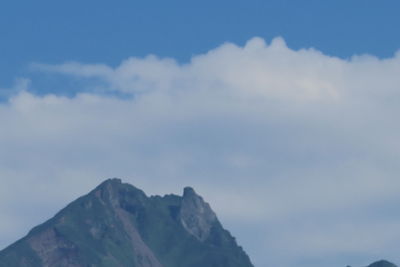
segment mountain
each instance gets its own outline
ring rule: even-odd
[[[173,195],[157,196],[148,197],[143,191],[131,185],[122,183],[120,179],[108,179],[88,194],[74,201],[46,222],[32,229],[28,235],[0,252],[0,267],[123,267],[127,266],[132,267],[253,267],[249,258],[228,231],[223,228],[216,215],[207,203],[190,187],[186,187],[182,196]]]
[[[396,265],[392,263],[385,260],[382,260],[375,262],[369,265],[368,267],[397,267]]]
[[[367,266],[368,267],[397,267],[396,265],[388,261],[384,260],[379,260],[381,261],[377,261]],[[346,267],[350,267],[352,266],[348,266]]]

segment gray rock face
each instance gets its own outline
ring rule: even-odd
[[[199,240],[203,241],[207,239],[210,233],[211,228],[213,224],[217,219],[215,214],[210,207],[210,205],[203,200],[201,196],[197,195],[195,191],[190,187],[186,187],[184,191],[180,213],[180,220],[183,226],[188,232]]]
[[[146,267],[164,267],[158,260],[152,251],[145,243],[142,239],[135,225],[130,218],[129,213],[120,207],[120,201],[115,189],[113,189],[113,183],[109,183],[106,188],[112,208],[115,212],[116,218],[118,218],[122,225],[124,231],[129,237],[132,248],[132,253],[134,256],[135,266]],[[114,182],[121,186],[121,180],[115,178]]]
[[[51,228],[44,231],[38,235],[28,239],[28,242],[33,250],[35,251],[42,262],[44,267],[60,266],[61,267],[84,267],[79,262],[77,254],[78,252],[74,244],[65,239],[58,235],[57,231]]]

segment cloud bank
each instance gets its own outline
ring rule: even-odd
[[[400,262],[396,249],[400,244],[400,214],[398,210],[400,181],[399,177],[400,127],[398,122],[400,91],[400,53],[389,59],[380,59],[369,55],[355,56],[347,60],[327,56],[314,49],[291,50],[280,37],[267,44],[261,38],[252,38],[243,47],[227,43],[202,55],[194,56],[189,63],[181,64],[172,59],[153,56],[127,59],[115,68],[102,64],[66,63],[58,65],[32,64],[33,70],[89,82],[89,86],[72,98],[54,94],[38,95],[30,92],[28,80],[21,80],[23,88],[0,105],[0,158],[0,210],[2,217],[0,224],[0,246],[4,246],[22,236],[31,227],[49,217],[72,199],[87,192],[105,178],[120,177],[152,194],[178,193],[186,185],[192,185],[211,203],[223,222],[238,238],[257,266],[340,266],[345,264],[364,265],[381,257]]]

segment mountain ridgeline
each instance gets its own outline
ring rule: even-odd
[[[185,188],[183,196],[172,195],[147,197],[144,192],[131,185],[123,183],[118,179],[108,179],[88,194],[74,201],[48,221],[32,229],[28,235],[0,252],[0,267],[112,267],[117,266],[128,267],[253,267],[249,258],[228,231],[224,229],[209,205],[191,188]]]
[[[397,267],[396,265],[388,261],[384,260],[380,260],[380,261],[375,262],[369,265],[368,267]]]
[[[88,194],[79,198],[63,209],[50,220],[32,229],[27,236],[16,242],[0,252],[0,267],[254,267],[249,258],[228,231],[223,228],[216,215],[205,201],[191,187],[185,187],[183,196],[171,195],[149,197],[142,191],[129,184],[122,183],[120,179],[113,178],[105,181]],[[398,267],[392,263],[383,260],[371,263],[368,267]]]
[[[388,261],[384,260],[381,260],[377,261],[367,266],[368,267],[397,267],[396,265]],[[350,267],[352,266],[348,266],[346,267]]]

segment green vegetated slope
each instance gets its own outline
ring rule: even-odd
[[[59,267],[90,266],[171,267],[249,267],[253,266],[245,252],[237,244],[234,238],[222,226],[208,204],[190,188],[185,188],[183,196],[172,195],[147,197],[144,192],[128,184],[124,184],[118,179],[109,179],[88,194],[78,199],[59,212],[55,217],[31,230],[27,236],[0,252],[0,267],[34,267],[55,266]]]

